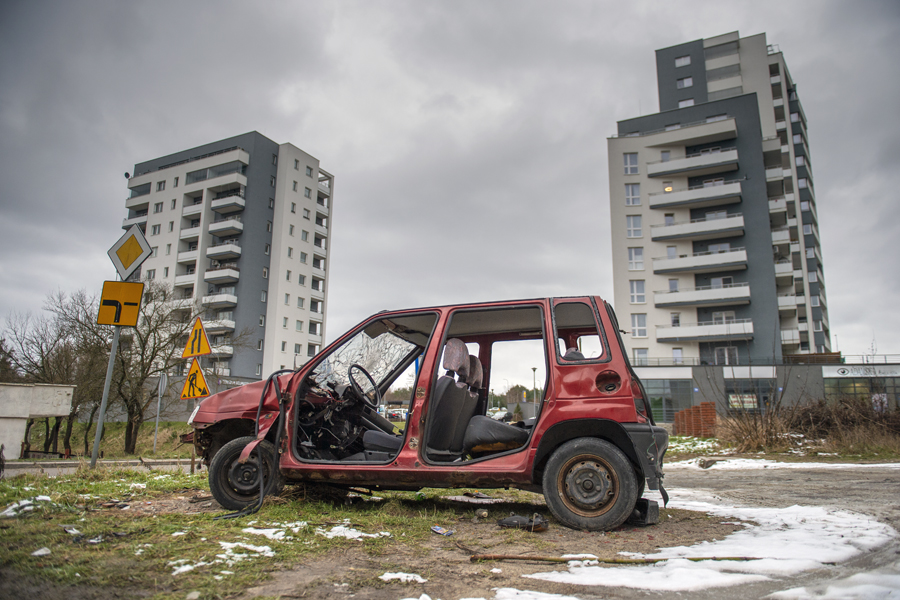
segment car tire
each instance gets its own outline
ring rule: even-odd
[[[221,447],[212,459],[209,469],[209,483],[212,496],[225,508],[231,510],[240,510],[259,502],[259,458],[261,454],[265,491],[265,495],[279,495],[284,487],[284,478],[280,471],[274,445],[265,439],[251,452],[248,462],[242,465],[238,461],[241,453],[248,444],[256,439],[252,435],[233,439]]]
[[[596,438],[578,438],[567,442],[554,451],[546,465],[543,477],[543,489],[546,502],[552,514],[565,525],[574,529],[590,531],[606,531],[619,526],[631,515],[637,500],[638,483],[633,467],[621,450],[609,442]]]

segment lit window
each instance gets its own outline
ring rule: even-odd
[[[643,247],[632,247],[628,249],[628,270],[644,270],[643,253]]]
[[[688,55],[684,56],[678,57],[675,58],[675,68],[680,67],[687,66],[691,64],[691,57]]]
[[[638,153],[623,153],[624,161],[624,174],[638,174]]]
[[[640,215],[636,215],[632,216],[626,216],[626,238],[637,238],[642,237],[642,220]]]
[[[632,325],[631,333],[633,337],[647,337],[647,314],[631,314],[631,327]]]
[[[678,108],[682,108],[689,107],[694,105],[694,100],[695,99],[691,98],[689,99],[681,100],[678,104]]]
[[[630,303],[645,303],[645,280],[632,280],[629,282],[630,288]]]
[[[640,197],[640,184],[625,184],[625,202],[626,206],[636,206],[641,204]]]
[[[158,202],[154,204],[154,213],[161,213],[163,210],[163,202]]]
[[[676,85],[677,89],[680,89],[692,87],[693,85],[692,77],[686,77],[677,80]]]

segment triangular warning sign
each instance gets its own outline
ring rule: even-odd
[[[211,353],[211,349],[208,338],[200,318],[197,317],[182,355],[182,358],[189,358],[207,355]]]
[[[195,358],[192,363],[185,382],[181,395],[181,399],[186,400],[204,397],[209,395],[208,387],[197,359]]]

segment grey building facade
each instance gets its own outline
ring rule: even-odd
[[[279,368],[297,366],[319,351],[324,335],[329,270],[328,249],[332,224],[334,177],[319,167],[319,160],[290,144],[279,144],[255,131],[136,164],[128,185],[130,192],[123,228],[140,224],[154,252],[136,276],[163,281],[174,288],[177,296],[200,308],[213,351],[208,363],[216,375],[237,383],[258,379]]]

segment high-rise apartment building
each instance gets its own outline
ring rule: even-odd
[[[319,161],[293,145],[276,143],[255,131],[137,164],[128,183],[130,196],[126,201],[128,213],[122,228],[140,224],[154,252],[143,264],[138,278],[160,280],[174,287],[177,298],[189,299],[202,310],[213,353],[210,364],[218,375],[244,380],[260,379],[276,369],[297,366],[319,351],[324,336],[328,283],[328,249],[332,222],[334,177],[319,167]]]
[[[779,48],[767,44],[765,34],[741,38],[736,32],[666,48],[656,51],[660,112],[618,122],[618,134],[608,141],[615,307],[627,335],[624,340],[636,365],[721,365],[780,364],[785,356],[831,352],[829,326],[806,120],[795,85]]]

